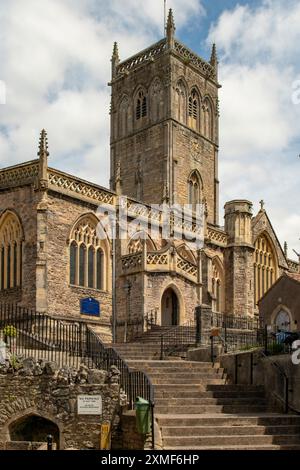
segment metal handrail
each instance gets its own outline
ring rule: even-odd
[[[300,411],[296,409],[289,404],[289,392],[291,391],[289,388],[290,379],[289,377],[282,366],[276,362],[272,360],[269,360],[270,364],[280,373],[281,377],[283,377],[284,381],[284,392],[283,397],[278,396],[274,391],[272,392],[276,397],[278,399],[284,404],[284,412],[287,414],[290,410],[300,415]],[[265,351],[261,351],[261,355],[265,358],[268,358],[267,353],[266,355]]]
[[[171,346],[175,347],[179,345],[186,346],[193,344],[196,344],[196,326],[194,320],[190,320],[184,323],[184,324],[172,327],[166,332],[160,335],[160,360],[163,360],[165,355],[165,346]],[[193,329],[192,334],[190,332],[187,328]]]

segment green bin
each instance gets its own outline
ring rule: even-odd
[[[149,401],[146,400],[140,397],[137,397],[135,404],[136,414],[136,420],[137,430],[139,434],[144,434],[142,435],[149,434],[151,431],[151,418],[150,405]]]

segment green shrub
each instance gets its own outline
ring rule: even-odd
[[[10,325],[8,325],[4,327],[3,332],[4,337],[7,338],[7,337],[14,338],[17,336],[17,330],[14,326]]]
[[[11,366],[14,371],[16,371],[22,367],[22,365],[19,360],[17,356],[13,355],[11,355],[10,360],[9,358],[10,364]]]

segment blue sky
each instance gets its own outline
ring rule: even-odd
[[[0,80],[5,82],[7,91],[6,104],[0,106],[0,165],[6,166],[36,157],[39,130],[44,127],[48,130],[51,159],[51,165],[108,187],[109,173],[109,99],[110,60],[113,41],[117,39],[122,60],[162,37],[163,25],[163,0],[57,0],[0,0]],[[168,7],[173,7],[178,38],[205,58],[209,56],[211,44],[215,41],[219,50],[221,91],[220,150],[221,213],[225,201],[236,198],[245,198],[253,200],[255,212],[262,197],[266,202],[266,208],[281,242],[288,241],[289,255],[293,257],[292,247],[300,251],[300,191],[299,187],[300,143],[300,105],[293,98],[293,85],[300,77],[299,45],[300,41],[300,2],[296,0],[168,0]]]

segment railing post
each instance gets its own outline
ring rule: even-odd
[[[202,338],[202,316],[201,307],[199,306],[195,308],[196,326],[196,335],[195,342],[197,346],[201,344]]]
[[[224,350],[226,354],[228,352],[227,343],[227,320],[225,316],[223,323],[224,325],[224,334],[225,346]]]
[[[253,385],[253,369],[254,363],[253,358],[254,360],[253,355],[253,353],[251,353],[250,356],[250,385]]]
[[[234,382],[236,386],[238,383],[238,356],[239,355],[235,354],[235,380]]]
[[[214,368],[215,361],[213,360],[215,359],[214,356],[214,336],[212,336],[210,337],[211,343],[211,361]]]
[[[47,451],[52,451],[53,449],[53,437],[52,435],[48,435],[47,438]]]
[[[160,356],[160,360],[163,360],[164,358],[164,345],[163,334],[161,337],[161,347]]]
[[[152,441],[152,450],[156,449],[155,448],[155,427],[154,414],[154,403],[151,399],[151,423]]]
[[[289,408],[289,379],[286,375],[285,377],[284,384],[285,389],[284,394],[284,398],[285,404],[284,403],[285,408],[284,411],[287,415],[288,414]]]
[[[268,330],[267,325],[265,325],[264,330],[264,352],[266,356],[268,353]]]

